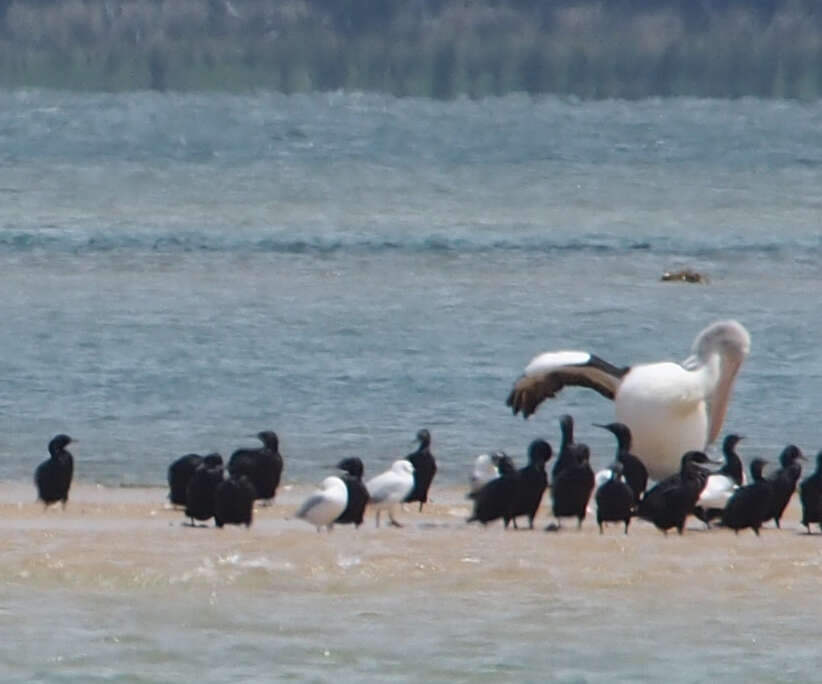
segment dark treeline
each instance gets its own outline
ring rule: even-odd
[[[143,0],[0,0],[0,85],[115,90],[140,89],[269,89],[287,92],[348,89],[442,98],[494,95],[515,91],[564,94],[590,98],[686,95],[721,97],[745,96],[815,98],[822,94],[822,3],[817,0]]]

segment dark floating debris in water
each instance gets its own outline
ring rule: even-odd
[[[685,269],[670,271],[665,271],[659,280],[664,281],[679,281],[691,283],[700,283],[707,284],[710,282],[708,277],[696,271],[687,268]]]

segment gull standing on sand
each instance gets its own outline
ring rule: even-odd
[[[319,533],[324,525],[328,531],[332,531],[334,522],[342,513],[345,509],[348,501],[348,496],[346,484],[339,476],[328,476],[322,482],[317,490],[305,500],[296,513],[296,517],[304,520],[316,526]]]
[[[509,394],[507,403],[515,414],[521,412],[525,418],[533,414],[543,400],[553,397],[566,385],[587,386],[614,402],[616,420],[627,425],[633,435],[633,452],[643,461],[651,478],[659,480],[678,472],[682,455],[688,451],[705,449],[719,434],[726,412],[734,380],[750,348],[750,335],[740,323],[732,320],[714,322],[698,334],[692,345],[692,355],[682,363],[668,361],[623,367],[617,367],[590,353],[581,351],[546,352],[536,357],[529,363]]]
[[[414,487],[414,470],[412,464],[407,459],[401,459],[394,462],[390,469],[370,479],[366,484],[369,494],[369,503],[376,511],[376,526],[379,527],[380,514],[382,510],[387,510],[391,524],[397,527],[402,527],[394,518],[393,512],[398,504],[406,499]]]

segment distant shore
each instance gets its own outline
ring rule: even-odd
[[[815,99],[822,95],[822,13],[813,4],[783,0],[715,0],[703,3],[670,1],[625,3],[614,0],[570,0],[510,2],[439,0],[360,2],[353,0],[293,0],[271,3],[260,0],[0,0],[0,88],[42,87],[97,91],[157,90],[162,91],[247,91],[259,89],[287,92],[351,90],[440,98],[496,96],[512,92],[569,95],[588,99],[668,96],[797,98]]]

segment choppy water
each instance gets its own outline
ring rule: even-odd
[[[372,474],[408,451],[417,428],[429,427],[440,466],[435,488],[464,484],[473,454],[500,447],[517,457],[535,435],[556,441],[558,415],[572,411],[598,465],[611,457],[612,443],[586,425],[610,419],[610,404],[591,392],[569,390],[527,422],[512,418],[503,403],[512,382],[532,355],[546,349],[572,347],[593,351],[615,363],[686,357],[694,334],[715,318],[735,316],[751,330],[754,348],[739,377],[725,426],[747,436],[742,456],[773,455],[790,440],[812,455],[821,445],[815,418],[822,396],[818,296],[822,230],[822,104],[763,101],[665,100],[593,103],[524,97],[444,103],[366,95],[81,95],[28,91],[0,95],[0,480],[27,483],[49,437],[62,430],[76,437],[77,478],[107,485],[162,485],[169,460],[188,451],[230,450],[255,441],[247,436],[267,427],[280,433],[288,483],[317,482],[340,456],[359,454]],[[18,645],[55,626],[72,645],[103,625],[90,639],[101,669],[60,672],[25,648],[12,674],[22,679],[126,681],[187,681],[193,671],[209,670],[214,680],[267,680],[266,609],[274,591],[237,593],[239,605],[262,612],[245,633],[225,608],[210,626],[193,620],[197,600],[178,597],[168,582],[107,592],[105,563],[74,593],[45,582],[24,582],[5,591],[3,620],[9,627],[27,615]],[[389,608],[365,611],[357,622],[375,645],[368,660],[371,676],[452,678],[471,669],[514,681],[550,677],[545,613],[528,611],[529,593],[512,590],[526,620],[511,633],[507,590],[492,594],[490,611],[476,604],[477,587],[456,566],[455,577],[432,585],[436,600],[394,619],[410,595],[387,591],[385,571],[373,572]],[[697,678],[680,656],[683,640],[707,649],[699,611],[673,578],[667,585],[687,613],[681,623],[653,610],[647,630],[632,639],[661,642],[660,671],[681,682]],[[138,635],[148,630],[188,645],[228,631],[246,657],[246,668],[220,670],[226,651],[196,654],[185,663],[178,649],[112,645],[103,618],[110,600]],[[333,630],[323,612],[328,591],[345,604],[350,586],[310,575],[287,598],[283,620],[295,624],[309,644],[314,629]],[[576,660],[590,644],[585,630],[611,640],[621,639],[618,626],[593,619],[614,607],[607,590],[577,595],[589,618],[576,630],[573,612],[554,615],[555,636]],[[558,669],[557,681],[582,681],[606,669],[617,679],[636,679],[647,663],[638,644],[624,649],[625,659],[593,661],[591,669]],[[785,675],[783,650],[736,651],[739,676]],[[351,654],[327,671],[291,662],[283,678],[354,678],[366,661]],[[526,661],[521,670],[493,670],[494,656],[481,667],[468,659],[491,641]],[[663,270],[687,266],[709,275],[709,286],[661,283]],[[738,619],[747,624],[776,608],[754,600]],[[36,587],[57,601],[26,612]],[[639,594],[617,611],[641,620]],[[269,539],[264,561],[289,555]],[[414,533],[414,544],[427,544],[424,526]],[[179,633],[157,627],[179,622]],[[424,581],[409,591],[426,594]]]

